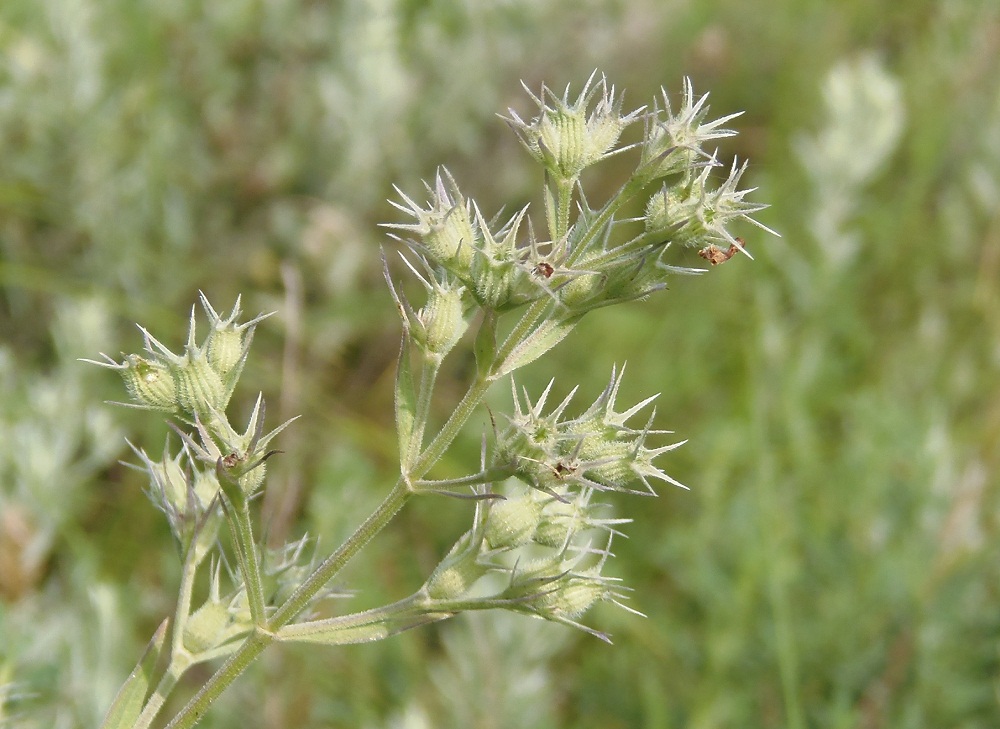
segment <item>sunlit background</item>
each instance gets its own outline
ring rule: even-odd
[[[585,619],[614,637],[613,647],[555,625],[499,613],[454,620],[365,647],[273,649],[215,706],[201,727],[473,728],[1000,727],[1000,511],[1000,6],[989,0],[721,0],[425,0],[175,0],[2,0],[0,21],[0,727],[95,727],[155,626],[171,611],[179,569],[168,529],[142,493],[142,476],[117,463],[129,457],[124,437],[157,455],[168,432],[159,417],[104,404],[125,396],[115,375],[76,360],[140,348],[139,321],[169,346],[180,346],[199,289],[223,310],[242,292],[245,312],[277,311],[262,325],[232,408],[244,414],[262,389],[273,421],[304,415],[280,437],[263,508],[272,543],[308,532],[330,550],[385,496],[397,472],[391,380],[400,325],[381,279],[382,222],[401,221],[388,203],[394,183],[415,197],[443,163],[488,215],[539,202],[540,176],[497,113],[532,111],[520,84],[579,88],[596,67],[639,107],[665,87],[675,100],[687,75],[719,116],[745,109],[719,159],[751,159],[745,180],[771,208],[757,216],[783,238],[741,228],[754,262],[741,257],[643,302],[594,313],[568,340],[520,378],[534,391],[554,375],[558,394],[581,384],[581,403],[594,399],[615,366],[628,359],[622,402],[659,392],[657,424],[690,441],[661,464],[692,490],[664,488],[659,499],[619,498],[619,514],[636,518],[608,571],[622,577],[644,619],[604,606]],[[413,505],[342,576],[356,610],[412,592],[470,522],[469,504],[424,500]],[[476,466],[485,413],[460,440],[441,472],[464,473]],[[461,363],[446,373],[438,417],[447,415],[469,374]],[[626,169],[612,164],[586,181],[593,201],[615,189]],[[207,673],[191,672],[192,691]]]

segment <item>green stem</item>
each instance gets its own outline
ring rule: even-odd
[[[438,461],[482,400],[494,380],[490,378],[483,378],[475,381],[439,432],[414,463],[411,469],[410,478],[415,480],[419,479],[428,472],[433,465]]]
[[[378,508],[337,551],[330,555],[275,613],[269,624],[272,630],[276,630],[290,622],[309,602],[316,593],[372,538],[381,530],[402,507],[413,493],[412,486],[401,479]],[[409,477],[413,481],[418,480],[430,470],[454,439],[480,403],[495,378],[491,376],[478,379],[474,382],[437,435],[413,464]],[[500,363],[530,332],[537,320],[549,305],[547,301],[539,300],[530,306],[498,352],[495,362]]]
[[[266,625],[265,605],[263,591],[263,583],[260,570],[260,560],[257,546],[254,538],[249,508],[249,499],[243,497],[238,504],[234,504],[230,512],[233,516],[229,520],[236,544],[236,550],[247,594],[251,615],[254,625],[262,627]]]
[[[533,302],[525,312],[496,353],[494,364],[490,369],[491,374],[497,372],[507,358],[531,333],[538,321],[550,306],[552,302],[547,296]],[[497,375],[493,374],[488,379],[495,380]]]
[[[194,538],[189,546],[187,552],[183,566],[172,628],[171,643],[171,657],[179,654],[184,650],[183,641],[183,634],[190,611],[195,576],[200,560]]]
[[[413,493],[411,485],[401,479],[378,508],[337,551],[330,555],[275,613],[269,624],[272,630],[276,630],[290,622],[309,602],[316,593],[366,544],[381,530],[402,507]],[[418,480],[430,470],[454,439],[482,400],[495,378],[490,376],[475,380],[443,427],[414,463],[408,476],[411,481]],[[495,362],[500,363],[530,332],[537,320],[549,305],[544,299],[532,303],[498,352]]]
[[[573,197],[573,192],[576,181],[574,178],[567,180],[559,180],[557,183],[557,188],[556,192],[557,198],[555,241],[560,241],[567,235],[569,228],[569,223]]]
[[[263,651],[274,639],[274,634],[257,629],[209,679],[198,692],[167,726],[166,729],[190,729],[203,717],[208,708],[222,693]]]
[[[337,550],[324,560],[278,609],[267,624],[270,631],[276,631],[291,622],[311,601],[320,590],[342,569],[345,564],[388,524],[414,493],[411,481],[401,478],[379,506]],[[257,630],[210,679],[166,729],[187,729],[195,723],[229,684],[257,658],[274,638],[273,633]],[[436,463],[481,402],[497,375],[477,378],[440,431],[413,464],[407,479],[418,480]],[[548,300],[540,300],[533,303],[515,326],[498,352],[491,373],[528,336],[549,305]]]
[[[407,482],[400,479],[382,503],[334,553],[327,557],[274,614],[269,623],[270,630],[275,631],[288,624],[310,603],[313,598],[343,567],[348,561],[388,524],[413,493]],[[168,729],[187,729],[196,723],[211,704],[263,651],[274,638],[273,633],[257,630],[216,672],[168,726]],[[463,402],[479,402],[489,385],[489,381],[476,383],[470,390]],[[454,429],[455,433],[471,412],[471,408],[459,407],[448,422],[455,423],[458,412],[466,412],[465,416]],[[416,465],[426,470],[436,459],[430,460],[426,451]],[[481,391],[477,398],[472,394]],[[434,441],[439,442],[441,434]]]
[[[643,189],[644,185],[641,180],[634,177],[629,179],[607,203],[594,220],[590,222],[587,230],[577,242],[567,258],[564,266],[571,267],[587,249],[592,239],[601,232],[614,215],[622,206]]]
[[[406,482],[400,479],[385,499],[376,509],[340,547],[325,560],[316,569],[293,593],[289,598],[273,615],[270,622],[271,629],[276,630],[290,622],[304,608],[329,580],[333,578],[348,561],[378,533],[382,530],[403,506],[413,493]]]
[[[172,649],[170,662],[163,676],[143,708],[132,729],[148,729],[158,714],[170,694],[183,674],[192,664],[189,654],[182,648],[179,652]]]
[[[184,672],[194,663],[183,644],[184,631],[190,611],[195,576],[202,557],[198,552],[195,538],[188,548],[183,565],[171,633],[170,662],[163,676],[143,708],[132,729],[147,729],[157,715]]]
[[[481,402],[492,383],[499,378],[502,365],[510,355],[532,332],[538,321],[550,306],[551,302],[546,298],[541,298],[532,303],[519,320],[496,353],[492,365],[485,369],[489,374],[479,376],[456,407],[449,419],[413,465],[409,475],[413,482],[421,479],[439,459]]]
[[[391,619],[401,620],[408,615],[416,615],[422,613],[421,607],[422,591],[392,603],[356,613],[325,619],[287,625],[278,632],[278,640],[288,640],[305,639],[318,633],[327,633],[350,630],[387,621]]]

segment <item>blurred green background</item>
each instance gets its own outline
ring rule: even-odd
[[[378,223],[401,219],[387,204],[393,182],[413,196],[442,162],[487,214],[538,200],[539,175],[495,112],[531,112],[518,83],[579,86],[598,67],[638,107],[665,86],[675,99],[687,74],[718,115],[746,109],[719,157],[752,160],[745,181],[772,207],[758,217],[784,237],[739,229],[757,260],[737,259],[701,278],[683,278],[650,301],[593,313],[572,337],[520,378],[534,391],[553,375],[561,394],[580,383],[582,404],[598,394],[615,363],[629,360],[623,402],[661,390],[657,425],[690,440],[662,464],[692,490],[665,489],[657,500],[619,499],[619,513],[636,517],[610,571],[623,577],[648,620],[603,607],[587,615],[616,645],[525,618],[490,614],[411,632],[369,647],[271,650],[208,715],[204,727],[647,727],[1000,727],[1000,522],[1000,6],[991,0],[719,0],[429,0],[173,0],[2,0],[0,21],[0,726],[95,727],[155,626],[171,610],[178,570],[167,527],[143,496],[141,476],[120,466],[126,436],[156,456],[167,432],[157,416],[104,405],[123,396],[117,377],[76,359],[139,349],[138,321],[171,347],[182,343],[188,310],[200,288],[222,311],[242,292],[245,312],[277,311],[261,328],[233,408],[244,413],[261,388],[271,419],[305,416],[280,438],[264,507],[273,542],[309,531],[329,550],[382,498],[396,474],[391,385],[399,325],[381,280]],[[467,503],[418,502],[342,575],[357,609],[409,594],[468,525]],[[461,473],[475,467],[482,416],[441,469]],[[443,380],[439,414],[446,415],[467,374],[458,367]],[[592,202],[620,181],[612,164],[588,189]]]

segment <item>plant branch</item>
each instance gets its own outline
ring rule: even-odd
[[[254,625],[264,627],[267,623],[263,592],[263,583],[260,570],[260,554],[254,538],[249,508],[249,499],[243,498],[228,511],[231,515],[229,522],[232,529],[241,571],[246,588],[250,611]]]
[[[202,718],[208,708],[223,692],[263,651],[274,639],[274,634],[257,629],[209,679],[188,703],[167,726],[166,729],[190,729]]]
[[[323,561],[316,569],[275,612],[269,623],[271,630],[276,630],[291,622],[297,614],[303,610],[324,585],[338,573],[348,561],[378,533],[382,530],[403,506],[413,493],[407,483],[400,479],[378,507],[339,548]]]
[[[142,711],[132,729],[147,729],[155,719],[170,694],[185,671],[193,664],[187,651],[182,647],[178,650],[172,649],[169,665],[160,681],[144,706]]]

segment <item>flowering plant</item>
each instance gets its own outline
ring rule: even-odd
[[[428,201],[422,205],[400,191],[396,207],[413,220],[387,225],[401,246],[402,265],[427,292],[422,307],[404,297],[396,269],[384,259],[385,276],[403,323],[395,389],[395,415],[401,474],[383,502],[338,549],[318,563],[306,557],[305,539],[268,551],[256,535],[250,505],[264,487],[270,444],[289,422],[265,432],[265,405],[260,396],[242,433],[225,415],[262,315],[240,324],[240,300],[225,318],[201,295],[210,330],[199,345],[194,310],[183,354],[175,354],[143,328],[144,352],[96,363],[119,371],[134,406],[168,414],[181,440],[180,451],[157,460],[134,448],[149,479],[149,497],[166,516],[178,544],[183,570],[175,614],[161,624],[146,653],[121,690],[103,726],[149,728],[183,674],[193,665],[225,657],[225,661],[167,726],[192,727],[224,689],[272,643],[300,642],[339,645],[373,641],[466,611],[500,608],[574,626],[606,640],[608,636],[578,621],[599,600],[623,605],[626,590],[604,572],[613,538],[628,519],[614,518],[599,497],[609,491],[653,495],[653,479],[679,485],[653,461],[681,443],[652,444],[667,431],[652,429],[653,413],[637,422],[656,396],[620,409],[618,395],[624,368],[613,372],[607,388],[581,413],[569,415],[574,392],[549,409],[552,383],[534,400],[511,381],[514,410],[484,439],[478,467],[459,479],[430,479],[432,470],[494,384],[539,358],[563,340],[591,310],[646,297],[665,286],[670,274],[702,272],[675,262],[675,250],[694,247],[713,266],[747,250],[728,225],[746,219],[764,206],[746,201],[738,184],[746,166],[734,164],[722,184],[712,185],[717,159],[704,145],[735,133],[723,127],[735,114],[707,122],[706,97],[696,98],[688,81],[676,113],[664,91],[661,104],[622,113],[622,98],[605,80],[592,77],[574,100],[544,88],[532,98],[538,113],[527,122],[512,110],[505,119],[543,171],[544,233],[539,237],[524,208],[507,218],[487,218],[444,169],[427,188]],[[352,614],[324,618],[320,603],[333,594],[329,582],[414,496],[450,495],[473,501],[473,522],[418,590],[395,603]],[[477,371],[467,390],[436,435],[426,433],[441,363],[463,342],[469,328]],[[609,200],[593,208],[579,181],[583,170],[627,150],[638,150],[638,161],[630,177]],[[236,569],[227,570],[218,545],[224,524],[236,556]],[[204,569],[210,576],[208,594],[195,601],[195,577]],[[620,145],[623,130],[641,120],[642,140]],[[618,219],[623,206],[637,200],[645,205],[639,218]]]

